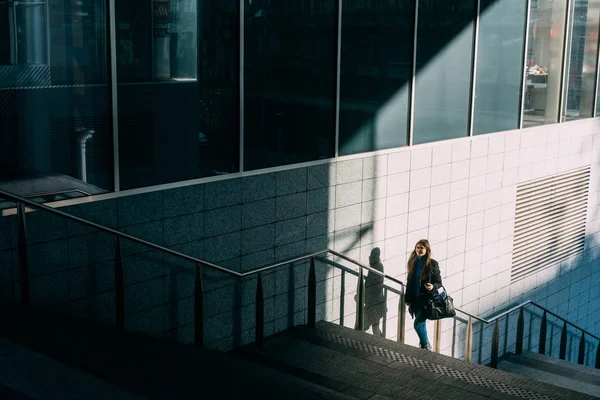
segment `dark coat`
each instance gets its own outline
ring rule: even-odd
[[[442,286],[442,282],[440,270],[438,262],[431,258],[429,268],[425,267],[425,270],[421,273],[420,289],[420,293],[416,294],[411,293],[407,286],[407,291],[405,294],[405,299],[406,303],[409,307],[409,313],[413,316],[417,309],[424,308],[428,303],[429,294],[437,290]],[[431,283],[433,287],[432,291],[428,291],[424,286],[425,283]],[[407,281],[411,278],[407,277]]]

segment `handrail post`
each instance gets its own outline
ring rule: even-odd
[[[599,341],[598,347],[596,353],[595,367],[596,369],[600,369],[600,343]]]
[[[490,364],[491,368],[497,368],[498,362],[499,339],[499,328],[498,319],[496,319],[494,327],[494,329],[492,341],[492,345],[491,362]]]
[[[466,330],[465,347],[465,361],[470,362],[472,361],[472,342],[473,338],[472,329],[472,318],[473,317],[469,316]]]
[[[585,332],[582,332],[579,346],[578,363],[582,365],[584,364],[585,356]]]
[[[358,330],[363,331],[365,330],[364,323],[364,314],[365,292],[365,285],[364,272],[362,267],[360,267],[359,274],[359,278],[357,286],[357,317],[355,329]]]
[[[308,279],[308,288],[307,311],[308,319],[307,324],[309,328],[314,328],[316,325],[316,280],[315,261],[313,256],[310,260],[310,265]]]
[[[194,341],[196,345],[203,346],[204,334],[204,314],[203,309],[204,299],[202,273],[199,265],[197,262],[196,267],[196,273],[194,291]]]
[[[23,203],[19,202],[17,204],[17,210],[18,214],[17,219],[18,227],[17,238],[20,281],[20,290],[21,304],[26,307],[30,307],[30,292],[29,271],[27,245],[26,223],[25,212],[25,207]]]
[[[387,309],[388,291],[387,287],[384,286],[383,291],[384,296],[383,298],[384,308],[382,322],[382,335],[384,338],[387,337]]]
[[[560,359],[565,360],[566,356],[567,338],[567,326],[566,322],[564,322],[561,334],[560,344],[559,357]]]
[[[434,342],[433,351],[437,353],[441,353],[441,347],[442,325],[442,320],[439,319],[434,322]]]
[[[398,310],[398,324],[397,341],[403,345],[405,341],[405,334],[406,312],[406,306],[404,294],[404,288],[402,288],[401,293],[399,297]]]
[[[516,345],[515,354],[519,355],[522,354],[524,335],[524,312],[523,307],[521,307],[519,313],[517,324],[517,330]]]
[[[344,326],[345,304],[345,270],[341,269],[340,284],[340,313],[339,324],[340,326]]]
[[[124,294],[124,280],[123,263],[120,237],[117,236],[115,250],[115,274],[114,278],[115,282],[115,303],[116,323],[116,327],[121,330],[125,330],[125,317]]]
[[[547,327],[547,315],[546,311],[544,311],[541,323],[539,341],[539,353],[543,355],[545,354],[546,347]]]
[[[264,298],[263,294],[262,273],[259,273],[257,277],[256,303],[255,317],[256,319],[255,334],[255,338],[256,346],[262,347],[263,343],[264,333]]]

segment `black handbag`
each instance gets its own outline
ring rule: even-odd
[[[433,320],[437,320],[445,318],[450,318],[455,316],[456,312],[453,303],[452,297],[448,295],[444,287],[442,286],[437,290],[429,294],[429,295],[426,313],[428,319]]]

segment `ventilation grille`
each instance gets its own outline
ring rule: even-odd
[[[590,166],[520,185],[517,189],[516,214],[511,277],[512,282],[520,280],[536,273],[571,256],[583,251],[585,239],[585,229],[590,173]]]

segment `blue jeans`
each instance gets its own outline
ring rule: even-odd
[[[425,310],[422,308],[415,313],[414,324],[414,328],[419,338],[421,348],[426,348],[429,344],[426,326]]]

